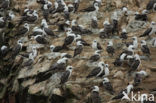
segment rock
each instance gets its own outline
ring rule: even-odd
[[[130,33],[128,32],[133,32],[143,29],[145,29],[147,25],[147,23],[143,21],[136,21],[134,20],[130,22],[126,28],[127,32]]]

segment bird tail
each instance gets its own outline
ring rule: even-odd
[[[144,37],[146,35],[141,35],[138,37]]]

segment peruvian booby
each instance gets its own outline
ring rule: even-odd
[[[141,40],[141,50],[143,53],[148,55],[149,57],[150,53],[150,50],[145,40]]]
[[[121,91],[120,92],[117,96],[113,97],[112,100],[121,99],[123,99],[124,96],[129,95],[133,88],[134,88],[132,84],[130,84],[126,87],[127,88]],[[126,93],[126,94],[125,95],[125,93]]]
[[[73,57],[78,56],[76,55],[80,55],[83,50],[83,45],[80,40],[79,42],[78,40],[77,44],[76,48],[75,48]]]
[[[77,11],[79,7],[80,0],[74,0],[74,4],[73,2],[74,8],[74,13],[77,12]]]
[[[54,32],[51,30],[47,24],[48,23],[43,23],[46,22],[45,18],[44,20],[43,18],[41,25],[43,24],[43,27],[42,25],[44,33],[50,36],[56,36]]]
[[[42,36],[44,35],[37,35],[33,38],[35,39],[37,43],[42,44],[48,44],[48,41]]]
[[[130,69],[128,73],[130,74],[131,73],[134,71],[136,71],[139,67],[141,63],[141,62],[140,58],[138,54],[135,54],[134,57],[135,59],[131,65],[130,63]]]
[[[95,51],[94,55],[92,55],[89,59],[90,62],[97,62],[100,58],[101,57],[100,52],[102,52],[98,50],[96,51]]]
[[[139,14],[137,11],[135,14],[135,20],[146,21],[148,20],[147,14],[148,14],[147,10],[143,10],[142,13],[143,14]]]
[[[81,41],[81,43],[85,46],[90,46],[90,44],[89,44],[84,40],[81,38],[81,35],[76,35],[75,41],[77,41],[75,42]]]
[[[112,23],[112,34],[116,33],[119,34],[119,27],[118,18],[113,18]]]
[[[126,30],[127,29],[122,29],[122,31],[120,37],[120,38],[125,39],[129,38],[128,37],[127,34],[128,34]]]
[[[83,12],[89,12],[98,11],[99,9],[98,3],[94,3],[93,5],[89,7],[79,11]]]
[[[148,4],[146,6],[146,10],[152,10],[154,5],[156,2],[156,0],[149,0]]]
[[[4,28],[6,24],[6,22],[4,18],[5,17],[0,17],[0,28]]]
[[[68,35],[67,33],[67,37],[64,39],[64,43],[62,47],[64,48],[68,48],[66,47],[71,44],[74,40],[76,36],[74,35],[76,34],[70,33]]]
[[[151,22],[151,24],[149,28],[141,35],[139,37],[151,36],[152,34],[156,33],[156,23],[155,22]]]
[[[13,49],[12,54],[12,58],[15,58],[19,53],[22,49],[23,45],[21,40],[19,40],[18,39],[17,44]]]
[[[114,94],[113,86],[112,85],[108,78],[106,78],[108,77],[104,78],[102,83],[104,87],[106,90],[107,91],[112,95]]]
[[[5,45],[3,45],[0,50],[1,50],[0,53],[0,57],[2,57],[2,58],[6,56],[9,51],[9,48]]]
[[[67,66],[66,71],[62,74],[61,79],[60,85],[61,84],[62,84],[66,83],[71,75],[73,68],[72,66]]]
[[[5,10],[9,7],[10,3],[10,0],[3,0],[2,4],[0,4],[0,9],[4,9]]]
[[[90,78],[96,76],[94,77],[98,77],[103,73],[104,67],[105,66],[104,62],[99,62],[97,67],[96,67],[90,72],[86,78]]]
[[[29,32],[29,28],[30,28],[28,23],[25,23],[23,27],[19,29],[16,35],[17,36],[24,35],[28,33]]]
[[[110,72],[109,69],[109,65],[107,64],[104,65],[104,69],[103,72],[98,76],[101,77],[105,77],[109,76]]]
[[[115,50],[113,46],[113,42],[111,41],[109,41],[107,45],[106,52],[107,50],[107,53],[112,55],[113,56],[115,52]]]
[[[87,103],[102,103],[101,100],[101,98],[99,94],[99,87],[98,86],[94,86],[92,89],[92,91],[90,97],[88,97]]]
[[[100,44],[100,43],[95,40],[94,40],[92,44],[92,48],[95,50],[102,50],[102,48]]]
[[[38,16],[39,17],[36,10],[35,10],[31,13],[29,12],[28,11],[24,17],[23,15],[18,25],[20,25],[24,22],[28,22],[33,23],[38,20]]]
[[[62,46],[58,46],[50,45],[50,48],[51,52],[58,52],[62,50]]]
[[[97,17],[95,16],[93,16],[91,20],[91,27],[94,28],[98,28]]]

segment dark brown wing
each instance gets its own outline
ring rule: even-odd
[[[101,68],[99,67],[97,67],[93,69],[86,78],[89,78],[97,75],[101,70]]]
[[[74,51],[74,56],[73,57],[77,56],[78,55],[82,52],[83,48],[82,46],[77,46],[75,50]]]
[[[97,49],[101,50],[102,48],[100,44],[101,43],[97,43]]]
[[[68,80],[70,73],[71,72],[68,71],[64,72],[61,78],[61,80],[60,84],[63,84],[68,81]]]
[[[152,30],[152,28],[148,28],[143,34],[138,37],[142,37],[150,35],[149,34]]]

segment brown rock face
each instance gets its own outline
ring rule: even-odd
[[[9,9],[13,9],[15,13],[14,23],[18,24],[22,14],[24,10],[24,8],[28,7],[37,11],[39,18],[35,23],[30,23],[30,31],[26,35],[19,37],[14,38],[18,27],[17,24],[13,29],[9,29],[6,27],[0,30],[0,35],[2,31],[0,41],[2,37],[2,43],[0,43],[0,47],[4,44],[9,45],[10,49],[9,53],[4,58],[0,56],[2,60],[0,58],[0,103],[88,103],[87,100],[90,95],[92,86],[98,85],[100,89],[99,94],[101,98],[102,103],[129,103],[130,101],[113,100],[111,99],[115,96],[122,90],[126,88],[128,84],[133,84],[134,80],[134,75],[128,75],[129,68],[126,63],[121,66],[117,67],[112,64],[122,51],[126,49],[125,43],[131,41],[133,36],[138,36],[138,48],[134,52],[144,57],[144,55],[141,51],[140,46],[140,40],[146,40],[151,52],[150,59],[146,58],[141,60],[141,64],[136,72],[143,70],[147,72],[148,76],[143,78],[141,83],[137,86],[133,88],[135,93],[141,92],[142,93],[155,93],[156,89],[156,48],[152,47],[151,40],[148,40],[146,37],[140,38],[139,37],[150,25],[151,21],[156,21],[156,13],[150,10],[148,16],[148,21],[144,22],[134,20],[134,15],[136,11],[141,13],[145,9],[147,4],[150,0],[102,0],[102,2],[98,12],[79,12],[83,9],[91,5],[94,0],[81,0],[78,12],[75,13],[71,12],[70,15],[70,23],[75,19],[79,25],[84,25],[81,27],[91,31],[92,33],[82,35],[82,39],[91,45],[89,46],[83,46],[83,50],[79,57],[71,58],[68,60],[67,65],[73,66],[73,70],[71,75],[67,82],[63,85],[60,85],[60,79],[63,74],[65,70],[55,71],[49,69],[50,66],[58,61],[61,57],[61,53],[67,53],[73,56],[76,45],[75,41],[70,45],[68,50],[64,49],[60,51],[62,52],[53,54],[50,50],[50,45],[60,46],[63,45],[67,32],[58,30],[58,25],[64,24],[66,21],[64,18],[64,13],[49,14],[49,18],[48,27],[59,37],[54,37],[47,35],[45,37],[48,41],[49,44],[45,45],[39,44],[33,39],[31,39],[31,35],[35,26],[40,27],[43,18],[43,14],[41,9],[42,5],[37,3],[36,4],[36,0],[12,0],[11,7],[7,10],[1,13],[0,10],[0,15],[6,15]],[[86,80],[86,77],[97,65],[99,61],[104,61],[105,64],[109,64],[109,69],[110,73],[108,77],[115,92],[112,96],[102,85],[103,77],[94,77]],[[115,33],[113,37],[103,39],[99,38],[100,31],[104,28],[103,21],[108,20],[112,25],[113,14],[116,10],[118,18],[119,34]],[[101,59],[96,63],[91,65],[90,66],[89,59],[95,52],[91,46],[93,40],[97,40],[101,45],[103,49],[100,55]],[[32,50],[32,46],[36,46],[37,50],[37,55],[34,60],[32,66],[27,67],[23,67],[23,63],[29,59],[20,55],[25,54],[29,54]],[[11,51],[14,46],[19,39],[23,40],[25,49],[20,51],[19,55],[14,59],[11,58]],[[107,43],[112,39],[114,46],[115,50],[115,54],[113,56],[109,55],[106,51]],[[127,33],[128,39],[124,41],[119,38],[123,28],[127,29],[128,35]],[[97,17],[98,28],[91,28],[91,20],[93,16]],[[125,6],[128,8],[128,16],[122,16],[121,8]],[[66,4],[73,4],[73,0],[64,0]],[[54,0],[48,0],[52,2],[52,8],[54,5]],[[131,103],[141,103],[139,102],[130,102]],[[153,34],[152,38],[156,36]],[[5,36],[3,41],[3,35]],[[71,27],[71,24],[68,26]],[[1,6],[1,0],[0,3]]]

